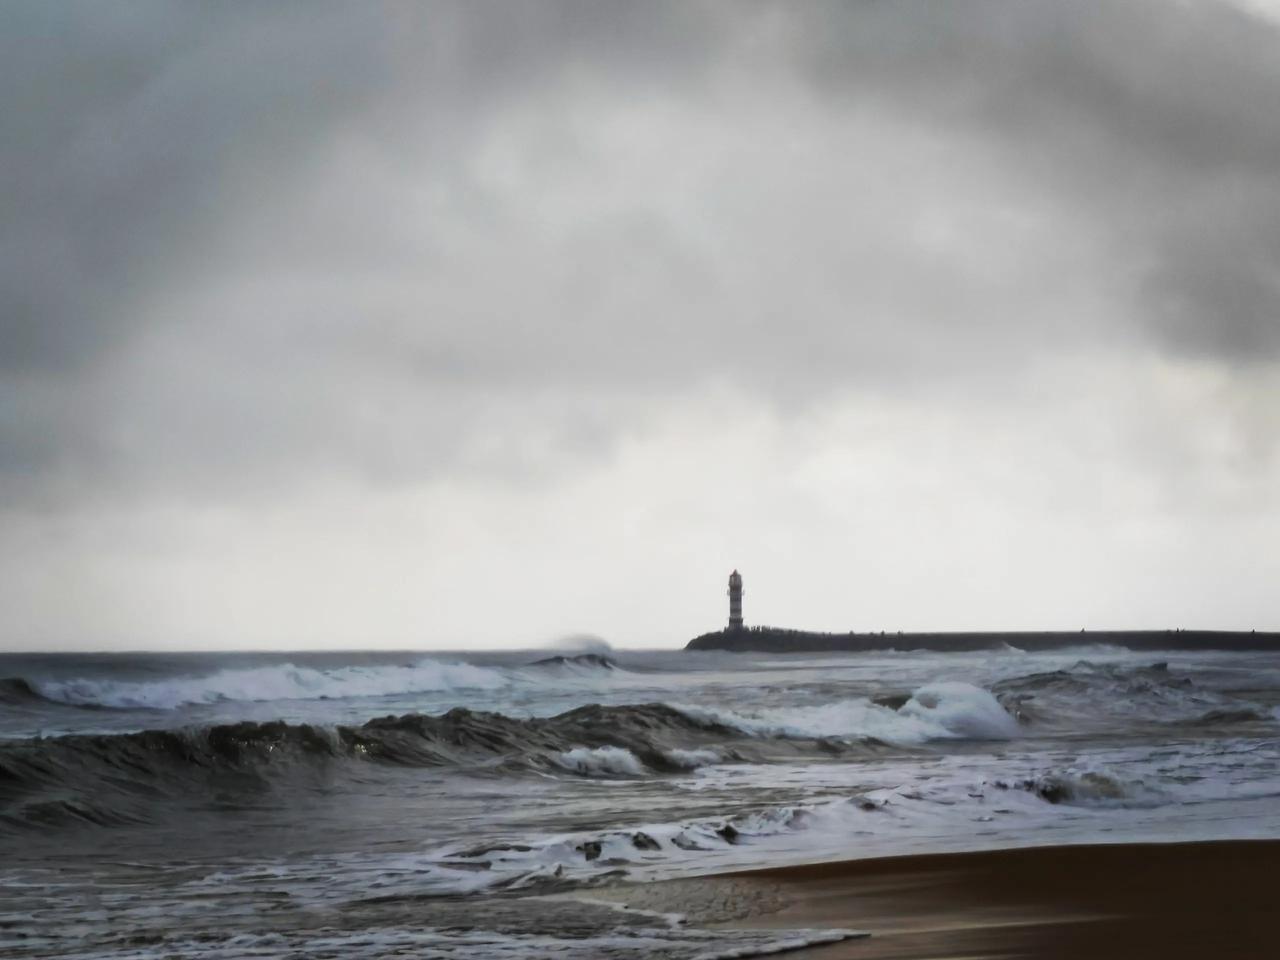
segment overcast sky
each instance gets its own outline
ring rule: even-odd
[[[1280,16],[1264,0],[755,3],[467,3],[341,4],[11,3],[0,8],[0,650],[336,646],[515,647],[586,631],[623,646],[673,646],[725,622],[728,571],[744,572],[747,622],[837,630],[1189,627],[1280,629]]]

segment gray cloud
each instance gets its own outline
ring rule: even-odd
[[[362,87],[361,61],[371,61],[357,22],[345,38],[306,28],[307,21],[262,11],[249,22],[211,8],[181,11],[160,3],[109,10],[93,3],[15,8],[5,12],[2,81],[6,92],[3,208],[3,357],[7,369],[74,364],[115,345],[135,322],[148,289],[182,268],[227,201],[245,188],[257,164],[270,159],[275,177],[300,157],[312,137],[324,135],[326,115],[350,107],[351,92]],[[326,81],[326,69],[341,57],[345,66],[337,82]]]
[[[1280,350],[1280,41],[1275,24],[1227,3],[904,2],[900,3],[507,3],[203,5],[17,5],[0,12],[0,493],[8,516],[63,516],[159,502],[245,506],[334,483],[370,490],[480,478],[516,489],[549,486],[669,425],[670,410],[733,393],[800,428],[856,395],[873,404],[972,410],[977,424],[992,406],[1081,418],[1065,398],[1044,412],[1045,368],[1060,362],[1088,384],[1095,361],[1189,365],[1228,385],[1207,395],[1209,430],[1240,439],[1239,472],[1268,477],[1276,459],[1266,407]],[[1160,397],[1120,395],[1116,402],[1139,435],[1128,469],[1178,475],[1184,499],[1221,497],[1186,479],[1216,454],[1148,423]]]
[[[1280,85],[1280,35],[1273,24],[1226,3],[1117,5],[989,2],[974,4],[872,4],[852,15],[845,9],[830,9],[822,26],[804,31],[808,73],[834,98],[881,98],[954,130],[997,139],[1017,155],[1015,176],[1029,178],[1099,224],[1135,284],[1135,321],[1169,348],[1233,360],[1280,352],[1280,307],[1274,277],[1280,262],[1280,122],[1271,106]]]
[[[11,9],[4,44],[6,112],[1,350],[8,469],[39,473],[42,464],[128,466],[120,420],[139,418],[148,442],[199,432],[213,456],[176,448],[168,458],[224,459],[238,469],[276,449],[287,458],[343,460],[344,400],[327,406],[328,385],[363,379],[392,384],[371,403],[440,405],[444,389],[459,417],[413,426],[443,461],[472,391],[575,389],[607,394],[670,390],[707,377],[736,378],[782,400],[848,381],[913,381],[1018,357],[1060,342],[1064,325],[1224,360],[1273,358],[1280,343],[1275,275],[1280,248],[1280,121],[1270,106],[1280,88],[1277,31],[1227,5],[992,3],[979,4],[677,5],[475,5],[177,10],[167,5],[116,11],[93,5]],[[1111,314],[1067,317],[1042,302],[1082,285],[1110,304]],[[930,256],[912,222],[932,208],[953,215],[951,246]],[[1062,263],[1049,245],[1054,232],[1105,253],[1087,264]],[[186,365],[212,369],[228,391],[187,389]],[[189,354],[149,359],[144,341],[159,332]],[[165,363],[152,396],[138,386],[150,362]],[[983,275],[991,269],[1018,273],[1023,289]],[[1000,204],[1039,225],[1000,221]],[[649,153],[628,165],[627,136]],[[337,442],[306,439],[337,426]]]

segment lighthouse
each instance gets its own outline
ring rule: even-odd
[[[741,575],[736,569],[730,574],[728,586],[729,606],[729,630],[739,630],[743,628],[742,604],[743,590],[743,580]]]

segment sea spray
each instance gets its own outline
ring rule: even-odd
[[[914,718],[935,727],[938,732],[931,739],[950,737],[977,739],[1007,739],[1019,735],[1018,721],[1007,712],[990,692],[967,683],[957,682],[941,682],[927,685],[916,690],[911,698],[897,711],[900,715]]]

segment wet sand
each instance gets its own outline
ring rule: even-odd
[[[691,921],[736,927],[845,928],[869,932],[872,937],[788,953],[799,960],[926,960],[1023,957],[1061,960],[1269,958],[1280,957],[1280,844],[1279,840],[1052,847],[878,859],[763,870],[654,884],[646,894],[625,897],[634,906],[685,910]]]

